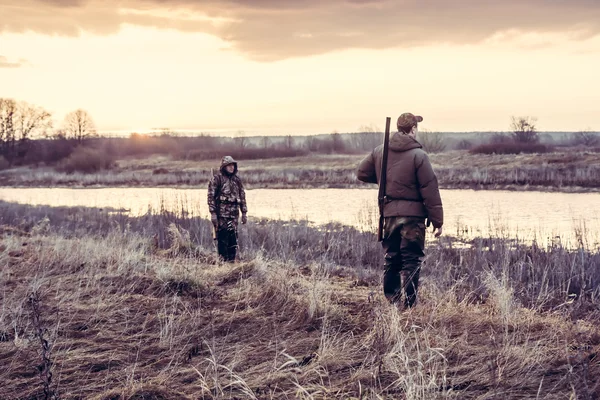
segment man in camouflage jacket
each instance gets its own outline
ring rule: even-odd
[[[237,174],[238,169],[236,160],[229,156],[224,156],[221,162],[219,173],[213,176],[208,186],[208,204],[212,222],[217,232],[218,250],[219,255],[224,261],[231,262],[235,261],[237,249],[237,229],[240,210],[242,214],[242,224],[247,223],[247,207],[244,187],[241,180]]]
[[[437,179],[427,155],[416,138],[419,123],[424,118],[405,112],[397,120],[398,132],[391,137],[389,145],[386,188],[384,210],[383,248],[385,253],[385,271],[383,279],[384,294],[391,303],[398,303],[404,293],[404,307],[412,307],[416,304],[422,256],[424,256],[426,219],[433,225],[435,238],[442,234],[443,210]],[[380,145],[362,160],[357,170],[357,178],[363,182],[378,183],[381,175],[381,163],[384,147]]]

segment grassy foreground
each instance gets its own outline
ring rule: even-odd
[[[553,153],[509,155],[491,155],[471,154],[466,151],[454,151],[430,155],[442,188],[459,188],[534,190],[546,190],[571,192],[600,191],[600,153],[571,149]],[[76,173],[70,174],[58,172],[51,168],[37,168],[23,167],[0,172],[0,184],[7,186],[128,186],[136,187],[179,186],[206,186],[211,176],[211,169],[217,170],[219,161],[178,161],[165,157],[153,157],[146,159],[126,159],[117,161],[117,167],[108,171],[88,174]],[[240,171],[248,188],[356,187],[366,186],[356,180],[355,172],[358,164],[364,155],[313,155],[302,157],[240,161]]]
[[[600,395],[600,251],[583,247],[571,252],[557,244],[547,248],[522,245],[518,239],[495,237],[476,239],[467,248],[449,239],[429,243],[419,304],[414,310],[402,312],[384,302],[379,283],[381,252],[372,235],[334,224],[317,230],[300,223],[252,221],[241,231],[242,261],[232,265],[215,261],[208,221],[192,217],[181,218],[169,213],[131,218],[90,209],[58,209],[0,203],[0,291],[0,398],[125,399],[212,399],[351,398],[374,399],[496,398],[593,399]]]

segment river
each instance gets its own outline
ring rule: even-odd
[[[590,245],[595,246],[600,242],[600,193],[568,193],[458,190],[442,190],[441,194],[444,206],[446,234],[467,236],[488,235],[500,235],[530,240],[534,238],[544,241],[559,237],[564,241],[575,240],[578,232],[583,232]],[[376,189],[256,189],[247,191],[247,199],[250,217],[276,219],[304,219],[316,224],[337,222],[365,229],[375,229],[377,220]],[[207,217],[206,189],[132,188],[71,189],[67,188],[0,188],[0,200],[36,205],[67,206],[80,206],[122,209],[132,215],[145,214],[149,209],[158,210],[162,207],[172,211]]]

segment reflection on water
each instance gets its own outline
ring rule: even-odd
[[[545,242],[557,236],[563,241],[573,241],[578,229],[583,229],[590,244],[598,243],[600,235],[600,193],[583,194],[499,191],[442,190],[445,215],[445,233],[470,237],[482,234],[494,234],[525,239],[537,239]],[[304,219],[319,224],[333,221],[375,231],[377,218],[376,189],[257,189],[247,191],[249,214],[253,217],[276,219]],[[71,189],[65,188],[0,188],[0,199],[4,201],[55,206],[81,206],[124,209],[133,215],[145,214],[149,209],[158,210],[162,207],[175,212],[208,217],[208,210],[206,202],[207,191],[203,189],[135,188]]]

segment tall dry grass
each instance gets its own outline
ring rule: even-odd
[[[372,235],[336,225],[318,228],[295,222],[251,221],[242,231],[242,261],[233,265],[217,262],[207,221],[191,216],[178,216],[163,211],[136,218],[90,209],[59,209],[0,203],[0,300],[0,366],[0,398],[44,398],[46,385],[56,397],[108,399],[314,398],[413,399],[454,398],[596,398],[600,393],[600,344],[598,288],[600,274],[598,249],[566,250],[557,243],[547,248],[527,246],[509,238],[480,238],[465,247],[451,241],[429,243],[423,271],[423,284],[418,307],[405,313],[386,303],[379,286],[381,251]],[[49,344],[52,379],[47,386],[40,372],[43,355],[38,334],[40,328]],[[26,300],[37,292],[37,323]]]
[[[164,168],[157,168],[153,170],[133,171],[113,169],[92,173],[77,172],[79,168],[70,173],[59,172],[46,168],[32,169],[22,167],[13,170],[3,171],[0,180],[7,185],[18,186],[51,186],[55,187],[66,186],[145,186],[149,187],[168,186],[200,186],[205,187],[213,176],[210,168],[189,170],[171,170]],[[279,169],[257,167],[250,170],[246,169],[239,173],[243,178],[244,183],[248,188],[315,187],[342,187],[350,185],[357,185],[354,168],[342,169],[287,167],[283,164]],[[218,163],[215,163],[214,172],[218,169]]]
[[[434,280],[443,291],[452,288],[460,281],[465,290],[453,289],[463,298],[471,300],[485,298],[490,293],[486,285],[490,276],[510,281],[515,291],[514,296],[527,308],[548,309],[574,296],[596,304],[600,291],[600,259],[598,244],[588,243],[583,239],[589,235],[578,231],[577,236],[581,238],[578,249],[567,248],[558,239],[544,246],[511,236],[500,230],[491,236],[472,239],[447,237],[439,241],[430,241],[425,262],[428,266],[422,273]],[[140,235],[151,240],[156,247],[176,255],[191,257],[203,257],[214,250],[211,221],[196,216],[193,208],[187,209],[184,201],[179,212],[171,212],[165,209],[151,210],[141,217],[131,217],[117,212],[87,208],[31,206],[0,202],[0,223],[25,231],[57,234],[69,238],[93,235],[106,238],[115,232]],[[248,225],[241,225],[239,230],[240,258],[249,260],[259,257],[266,260],[283,261],[299,267],[315,263],[333,268],[339,267],[352,268],[359,274],[367,274],[369,270],[378,270],[382,262],[382,251],[372,232],[366,232],[338,223],[332,223],[322,226],[313,226],[305,221],[274,221],[252,218]]]
[[[545,154],[493,155],[470,154],[465,151],[455,151],[430,155],[441,187],[446,188],[507,188],[522,189],[543,187],[552,190],[597,190],[600,186],[600,159],[597,154],[587,151],[572,150]],[[219,160],[194,162],[175,160],[157,157],[147,160],[119,160],[116,167],[93,173],[62,173],[50,168],[34,168],[22,167],[0,171],[0,180],[4,185],[23,186],[144,186],[148,187],[169,186],[206,186],[212,175],[218,168]],[[364,155],[311,155],[313,156],[282,159],[240,160],[240,173],[247,188],[354,187],[366,186],[356,180],[356,168]]]

